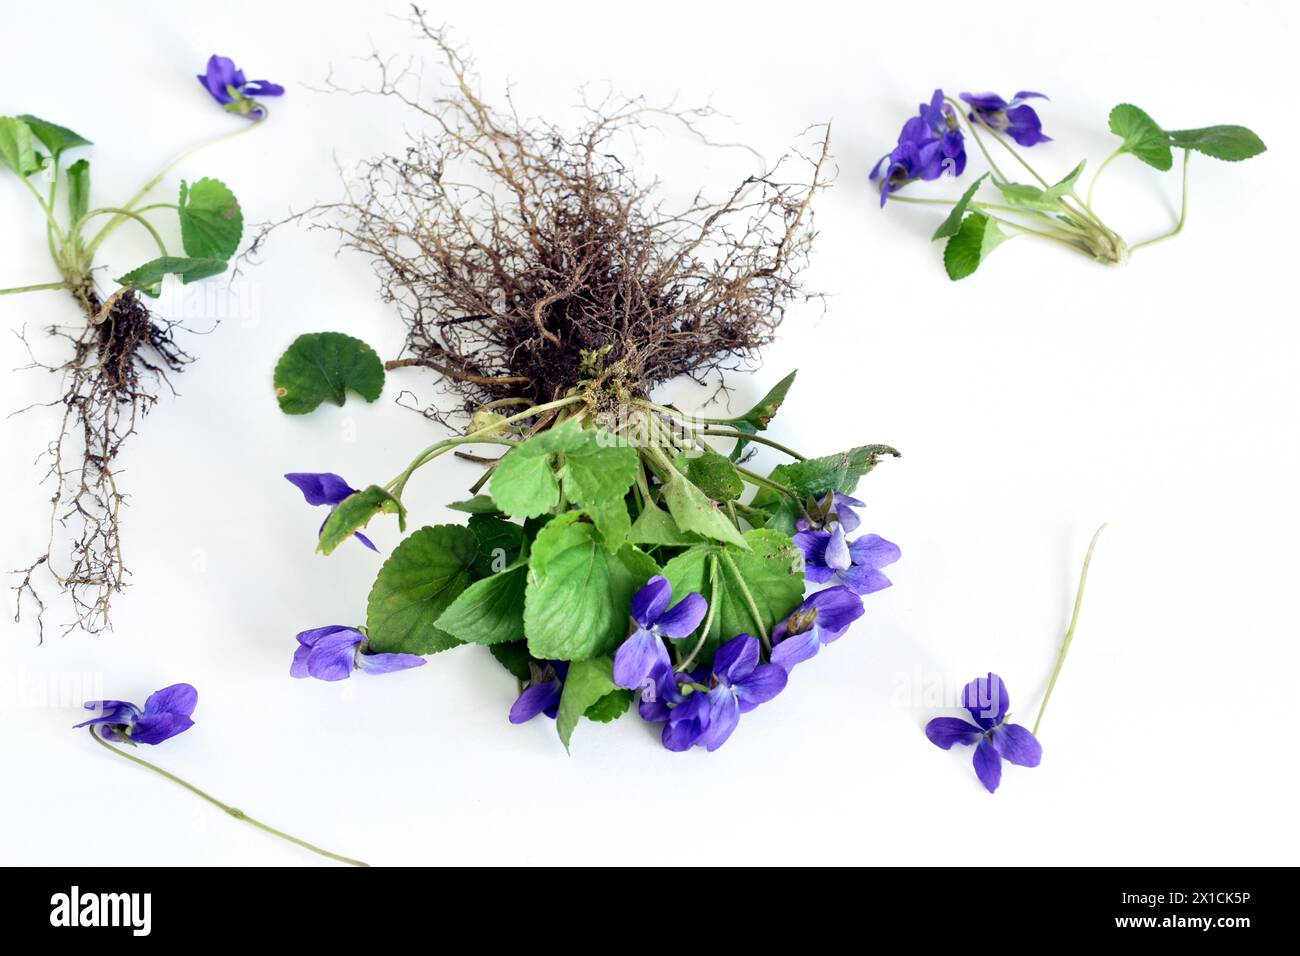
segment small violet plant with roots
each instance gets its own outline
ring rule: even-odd
[[[995,93],[961,93],[958,101],[938,90],[903,127],[896,146],[879,161],[869,176],[879,189],[881,207],[890,201],[951,207],[932,239],[945,239],[944,264],[950,278],[957,281],[974,273],[993,250],[1009,238],[1028,236],[1066,246],[1105,264],[1125,264],[1132,252],[1180,234],[1188,212],[1188,165],[1192,151],[1228,162],[1246,160],[1267,149],[1256,133],[1242,126],[1222,125],[1193,129],[1165,130],[1143,110],[1131,104],[1119,104],[1109,114],[1109,128],[1122,142],[1096,169],[1084,194],[1079,192],[1087,160],[1082,160],[1061,179],[1042,175],[1021,152],[1052,141],[1044,132],[1034,103],[1048,98],[1042,93],[1021,90],[1008,100]],[[1131,245],[1100,218],[1095,201],[1095,188],[1102,172],[1116,159],[1128,154],[1157,170],[1168,171],[1174,166],[1174,149],[1182,154],[1182,198],[1178,222],[1164,233]],[[960,178],[967,166],[968,136],[989,166],[957,200],[898,195],[909,183],[939,179],[943,174]],[[1023,169],[1032,182],[1016,182],[997,164],[991,144],[1011,170]]]
[[[197,704],[197,689],[188,683],[178,683],[159,690],[148,697],[143,708],[132,703],[118,700],[85,701],[84,708],[95,713],[90,719],[74,725],[74,729],[89,728],[90,737],[102,747],[181,786],[230,815],[265,832],[322,856],[347,864],[364,867],[368,864],[326,850],[256,820],[237,808],[221,801],[183,779],[116,745],[124,745],[133,749],[140,744],[158,745],[190,729],[194,724],[192,716]]]
[[[447,506],[463,520],[417,527],[383,560],[368,594],[364,626],[333,624],[299,633],[291,675],[327,679],[410,668],[429,655],[480,644],[517,680],[517,698],[500,709],[516,725],[547,714],[566,749],[581,718],[606,723],[635,709],[670,751],[721,747],[747,712],[781,693],[791,671],[847,632],[868,595],[891,584],[881,569],[900,558],[899,548],[875,534],[848,538],[860,525],[856,484],[895,449],[878,443],[812,458],[765,435],[796,377],[792,372],[743,414],[696,415],[651,399],[654,387],[682,375],[704,381],[744,369],[795,302],[820,298],[802,291],[799,278],[813,234],[810,202],[826,184],[829,136],[710,199],[701,191],[681,209],[635,178],[631,165],[637,135],[652,119],[682,126],[693,136],[704,111],[682,113],[615,98],[588,105],[585,123],[571,130],[489,107],[461,55],[416,14],[416,22],[451,74],[432,97],[420,91],[418,71],[394,75],[378,56],[379,84],[366,92],[404,102],[432,131],[415,133],[403,154],[370,161],[345,200],[322,205],[292,218],[332,232],[369,258],[408,331],[404,354],[385,363],[368,344],[339,332],[309,333],[293,342],[274,368],[274,390],[282,412],[300,415],[355,394],[376,401],[389,373],[432,372],[460,405],[422,410],[440,425],[460,410],[469,423],[420,451],[389,480],[368,484],[323,471],[285,475],[312,505],[332,508],[315,537],[318,552],[369,545],[351,540],[377,516],[393,516],[404,533],[410,516],[404,494],[418,471],[450,453],[480,469],[466,497]],[[763,472],[750,466],[760,446],[784,460]],[[808,584],[827,586],[806,598]]]
[[[68,625],[94,633],[110,627],[110,603],[127,582],[119,520],[127,496],[118,486],[117,458],[159,396],[156,389],[193,359],[173,339],[177,324],[154,315],[143,299],[160,296],[165,275],[177,276],[185,285],[223,272],[242,239],[243,219],[239,203],[227,185],[211,177],[180,181],[175,202],[150,202],[151,195],[172,169],[202,148],[238,136],[265,123],[269,111],[257,97],[280,96],[284,88],[264,80],[249,81],[230,59],[213,55],[197,81],[217,103],[242,121],[240,127],[177,156],[123,203],[97,205],[91,201],[91,163],[86,157],[65,161],[91,146],[91,141],[69,129],[31,115],[0,117],[0,163],[17,177],[42,213],[44,238],[58,278],[0,290],[0,296],[56,289],[70,294],[83,316],[80,323],[51,327],[49,334],[70,344],[71,355],[54,366],[33,358],[32,366],[61,374],[63,394],[49,405],[62,406],[60,429],[48,448],[49,470],[45,479],[54,486],[46,551],[19,573],[17,612],[20,617],[25,597],[34,602],[39,622],[45,609],[35,578],[43,568],[71,601],[76,619]],[[157,247],[158,256],[122,274],[105,291],[95,274],[102,244],[124,226],[142,229]],[[176,215],[180,244],[174,249],[149,215]]]

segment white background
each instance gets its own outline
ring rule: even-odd
[[[793,311],[757,373],[735,379],[739,410],[793,367],[802,374],[771,434],[816,455],[879,440],[905,452],[863,481],[867,528],[900,543],[904,556],[851,634],[798,672],[783,696],[751,715],[719,753],[668,754],[639,719],[580,727],[567,758],[548,721],[509,725],[514,681],[477,647],[440,655],[417,671],[331,685],[288,678],[296,630],[361,620],[377,556],[346,546],[329,560],[311,553],[320,518],[279,475],[290,470],[336,470],[356,484],[387,479],[442,432],[392,401],[403,387],[432,398],[426,374],[395,373],[381,401],[291,419],[277,412],[269,382],[273,361],[296,334],[328,328],[360,335],[393,356],[402,332],[363,259],[336,254],[329,236],[284,230],[236,285],[208,283],[209,314],[229,317],[210,334],[185,341],[200,358],[154,412],[124,461],[132,587],[116,601],[114,634],[58,636],[67,608],[54,599],[43,646],[29,622],[1,625],[0,861],[54,864],[315,864],[317,858],[231,821],[175,786],[108,755],[68,727],[81,716],[59,687],[136,700],[175,680],[198,685],[197,727],[145,755],[275,825],[376,864],[527,862],[1204,863],[1296,863],[1294,685],[1297,663],[1297,324],[1292,291],[1295,257],[1294,103],[1282,67],[1293,61],[1294,13],[1289,4],[1091,4],[832,5],[655,3],[651,5],[442,3],[433,12],[474,55],[492,101],[512,82],[519,109],[565,121],[584,82],[725,111],[715,138],[751,143],[773,160],[811,124],[833,119],[837,183],[815,206],[820,236],[807,282],[830,302]],[[234,187],[251,222],[339,195],[339,165],[402,147],[404,115],[372,99],[314,92],[329,72],[363,83],[365,53],[421,54],[400,6],[315,3],[117,6],[86,2],[8,5],[1,112],[45,116],[93,138],[94,204],[120,203],[171,154],[238,123],[211,104],[193,78],[213,50],[288,88],[266,127],[185,163],[158,194],[167,201],[181,176],[217,175]],[[1195,157],[1187,231],[1114,269],[1024,239],[1001,248],[974,279],[949,283],[930,235],[940,214],[918,206],[879,209],[865,173],[937,84],[949,91],[1040,89],[1053,97],[1038,108],[1053,142],[1031,152],[1049,179],[1110,152],[1107,110],[1131,99],[1169,128],[1236,121],[1260,132],[1270,152],[1241,166]],[[1059,644],[1085,545],[1106,519],[1075,647],[1043,725],[1040,769],[1007,768],[996,796],[979,788],[966,751],[940,752],[921,733],[968,679],[993,669],[1008,682],[1015,719],[1031,723]],[[34,460],[54,427],[50,411],[3,419],[1,568],[25,566],[41,548],[45,501]],[[1132,242],[1167,230],[1176,213],[1178,179],[1124,158],[1110,166],[1098,207]],[[10,176],[0,180],[0,287],[54,279],[31,199]],[[747,169],[743,154],[708,156],[668,131],[646,144],[656,173],[680,191],[726,188]],[[412,481],[414,519],[435,524],[475,476],[474,466],[444,458]],[[0,299],[5,330],[75,320],[74,305],[56,291]],[[4,411],[56,398],[55,377],[28,370],[0,378]],[[100,256],[109,278],[151,256],[147,242],[127,228]],[[26,363],[20,342],[0,335],[0,368]],[[958,195],[948,181],[911,187],[912,195]],[[677,387],[665,393],[689,405],[707,393]],[[385,552],[399,541],[395,527],[374,528]]]

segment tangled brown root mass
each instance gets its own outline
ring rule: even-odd
[[[172,325],[158,322],[132,289],[121,289],[103,303],[91,288],[73,291],[87,316],[87,323],[76,331],[54,328],[49,332],[72,342],[74,356],[62,366],[33,365],[63,375],[65,391],[59,403],[63,409],[59,433],[48,449],[49,470],[44,479],[54,486],[47,551],[19,574],[17,620],[21,618],[24,598],[34,603],[40,623],[45,609],[34,577],[44,567],[71,600],[76,619],[67,625],[95,633],[110,627],[110,601],[125,585],[128,572],[123,560],[119,515],[126,499],[118,486],[115,460],[157,399],[157,388],[192,359],[174,343]]]
[[[386,300],[396,303],[409,330],[402,356],[388,367],[425,366],[442,374],[468,410],[493,400],[550,401],[580,384],[609,402],[646,394],[657,384],[683,374],[702,380],[710,372],[738,368],[771,340],[790,303],[806,297],[798,282],[812,236],[810,200],[824,186],[829,132],[819,137],[814,155],[791,154],[765,173],[747,178],[719,202],[698,196],[686,209],[670,210],[618,159],[619,148],[635,148],[636,134],[656,120],[683,124],[691,134],[710,110],[676,111],[652,108],[638,100],[608,100],[585,105],[585,119],[574,132],[491,108],[477,94],[467,61],[416,10],[415,23],[450,69],[452,82],[440,97],[424,98],[413,70],[396,71],[378,55],[379,87],[358,92],[396,98],[419,115],[428,132],[414,136],[401,158],[383,157],[364,164],[345,201],[317,206],[294,218],[340,233],[344,244],[372,258]],[[784,167],[804,167],[803,175],[787,182]]]

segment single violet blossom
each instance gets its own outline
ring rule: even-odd
[[[197,702],[197,690],[189,683],[178,683],[156,691],[147,699],[143,709],[129,702],[114,700],[89,701],[84,704],[85,709],[100,711],[99,715],[76,725],[74,729],[94,725],[98,726],[100,735],[107,740],[133,744],[156,745],[192,727],[194,722],[191,717]]]
[[[792,537],[805,556],[805,576],[808,581],[821,584],[836,580],[857,595],[867,595],[891,586],[892,582],[880,569],[897,561],[901,556],[901,549],[895,544],[875,534],[865,535],[851,542],[846,539],[843,525],[837,522],[830,531],[799,531]]]
[[[304,631],[296,635],[299,645],[295,652],[289,674],[297,679],[310,677],[325,681],[337,681],[349,678],[354,670],[359,669],[371,674],[384,674],[420,666],[427,662],[422,656],[406,653],[376,653],[370,651],[366,635],[356,628],[338,625],[332,625]]]
[[[972,121],[978,120],[992,130],[1004,132],[1021,146],[1029,147],[1052,140],[1042,133],[1040,117],[1032,107],[1024,104],[1025,100],[1036,98],[1048,99],[1044,94],[1030,91],[1020,91],[1008,102],[995,93],[961,93],[960,98],[972,107],[969,117]]]
[[[789,672],[795,665],[814,657],[823,645],[831,643],[841,637],[852,623],[864,613],[862,598],[843,585],[826,588],[811,595],[794,611],[773,628],[771,662]]]
[[[671,585],[663,575],[655,575],[633,597],[631,608],[632,617],[638,627],[618,648],[613,662],[613,680],[618,686],[635,690],[641,689],[657,668],[672,666],[662,638],[686,638],[699,626],[707,611],[707,602],[699,593],[690,593],[670,608],[672,593]]]
[[[817,530],[824,530],[827,525],[837,522],[842,526],[845,532],[852,532],[859,527],[861,520],[855,509],[864,508],[866,503],[837,491],[827,492],[819,503],[819,513],[813,516],[815,520],[820,518],[818,527],[814,528],[807,518],[801,516],[796,523],[796,531]]]
[[[330,505],[330,510],[318,531],[319,537],[335,507],[358,490],[352,487],[339,475],[331,473],[288,473],[283,476],[302,492],[307,503],[313,506]],[[377,548],[367,536],[358,531],[352,535],[369,549],[378,552]]]
[[[230,112],[259,120],[265,113],[265,108],[252,97],[261,96],[281,96],[285,91],[283,86],[264,80],[247,80],[243,71],[237,68],[233,60],[213,54],[209,59],[205,73],[196,77],[213,98]]]
[[[675,751],[684,751],[697,744],[712,752],[726,742],[738,724],[740,715],[777,696],[786,685],[788,677],[784,669],[772,663],[760,664],[759,641],[750,635],[742,634],[722,645],[716,652],[712,666],[712,687],[706,691],[697,690],[671,711],[662,738],[665,748]]]
[[[961,176],[966,164],[964,137],[958,126],[957,114],[945,100],[942,90],[936,89],[929,104],[921,104],[918,115],[905,122],[895,148],[879,160],[870,175],[872,181],[880,180],[881,207],[885,205],[888,195],[916,180],[935,180],[945,172],[955,177]]]
[[[973,761],[976,776],[991,794],[999,787],[1003,758],[1019,766],[1036,767],[1041,762],[1042,749],[1032,732],[1023,726],[1005,722],[1010,700],[1001,678],[990,672],[986,678],[978,678],[966,685],[963,692],[962,704],[974,720],[973,724],[959,718],[943,717],[932,719],[925,728],[927,738],[942,749],[948,750],[955,744],[967,745],[976,744]]]
[[[567,675],[568,661],[548,661],[544,666],[530,661],[530,679],[511,708],[509,715],[510,722],[517,724],[526,722],[541,714],[555,720],[562,693],[564,680]]]

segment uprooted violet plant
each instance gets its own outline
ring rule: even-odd
[[[158,398],[158,388],[193,359],[174,339],[178,324],[155,316],[142,297],[158,298],[166,275],[176,276],[186,284],[224,272],[243,235],[242,211],[232,191],[218,179],[180,180],[175,202],[147,201],[173,168],[202,148],[249,131],[267,120],[267,107],[255,97],[281,95],[283,88],[265,81],[249,81],[230,59],[213,55],[197,80],[210,96],[241,121],[239,128],[180,154],[123,203],[91,203],[91,164],[84,156],[64,166],[67,156],[90,148],[92,142],[69,129],[30,115],[0,117],[0,163],[16,176],[42,213],[42,238],[52,257],[57,279],[0,289],[0,296],[54,289],[69,292],[82,314],[80,323],[49,328],[49,335],[69,343],[71,355],[54,366],[33,358],[31,366],[60,374],[63,394],[54,401],[34,404],[62,406],[61,424],[48,450],[52,508],[45,552],[19,573],[17,612],[20,617],[25,597],[34,602],[39,623],[46,607],[36,577],[44,569],[70,601],[75,619],[67,625],[93,633],[110,627],[110,603],[125,585],[129,573],[123,558],[120,521],[127,495],[118,487],[118,456]],[[101,245],[124,225],[143,230],[157,246],[158,256],[124,273],[105,291],[96,275]],[[180,250],[173,248],[150,216],[161,213],[178,218]]]
[[[737,371],[769,341],[791,303],[806,297],[798,279],[811,238],[810,204],[824,183],[828,143],[740,183],[717,202],[698,197],[684,209],[669,209],[618,156],[655,116],[688,123],[699,115],[667,113],[634,101],[599,104],[576,132],[493,109],[480,97],[460,55],[420,22],[453,76],[448,94],[427,101],[384,72],[377,93],[404,101],[430,126],[400,157],[374,160],[347,199],[301,215],[369,257],[408,329],[405,355],[386,364],[363,342],[335,331],[303,335],[280,358],[273,380],[282,411],[298,415],[354,392],[373,402],[394,368],[436,371],[470,419],[458,435],[432,442],[390,479],[351,490],[353,476],[297,472],[286,476],[312,502],[333,507],[318,535],[318,551],[363,547],[351,538],[379,514],[395,515],[403,532],[409,519],[403,493],[420,469],[451,452],[482,469],[467,499],[448,505],[467,520],[415,529],[387,556],[368,595],[364,628],[333,624],[300,633],[293,674],[337,679],[353,672],[404,669],[420,656],[482,644],[519,680],[519,698],[500,707],[516,724],[550,714],[566,747],[581,717],[604,722],[626,714],[634,700],[671,750],[720,747],[745,713],[783,689],[789,669],[840,635],[861,612],[862,596],[890,584],[880,568],[898,558],[898,549],[878,538],[844,538],[859,525],[851,492],[891,447],[869,444],[813,459],[763,435],[787,395],[793,373],[744,413],[700,417],[652,400],[654,387],[676,377]],[[763,474],[748,468],[758,444],[793,459]],[[831,584],[832,599],[804,601],[807,581]],[[454,409],[430,408],[425,416],[444,424]],[[784,172],[792,162],[807,162],[801,179]],[[467,453],[472,446],[499,450],[499,458]],[[340,500],[322,489],[349,489]]]
[[[879,161],[869,176],[878,188],[882,208],[888,200],[950,207],[949,213],[931,237],[946,240],[943,265],[952,280],[972,275],[992,251],[1009,238],[1025,236],[1064,245],[1105,264],[1126,264],[1132,252],[1180,234],[1186,221],[1188,206],[1188,162],[1193,151],[1224,161],[1237,162],[1265,152],[1266,146],[1254,132],[1242,126],[1226,125],[1170,131],[1161,127],[1145,111],[1131,104],[1118,104],[1109,115],[1109,130],[1121,139],[1120,145],[1097,167],[1083,196],[1079,191],[1087,160],[1081,160],[1062,179],[1042,175],[1021,151],[1050,142],[1033,101],[1048,99],[1041,93],[1021,90],[1009,101],[994,93],[960,93],[960,102],[938,90],[903,127],[896,146]],[[1165,233],[1131,244],[1103,221],[1095,203],[1095,187],[1103,171],[1116,159],[1128,154],[1157,170],[1169,171],[1174,165],[1174,149],[1182,152],[1182,199],[1178,222]],[[924,198],[897,193],[912,182],[961,176],[966,169],[968,134],[989,166],[957,199]],[[1000,168],[984,139],[988,138],[1034,180],[1028,183],[1014,181]]]

